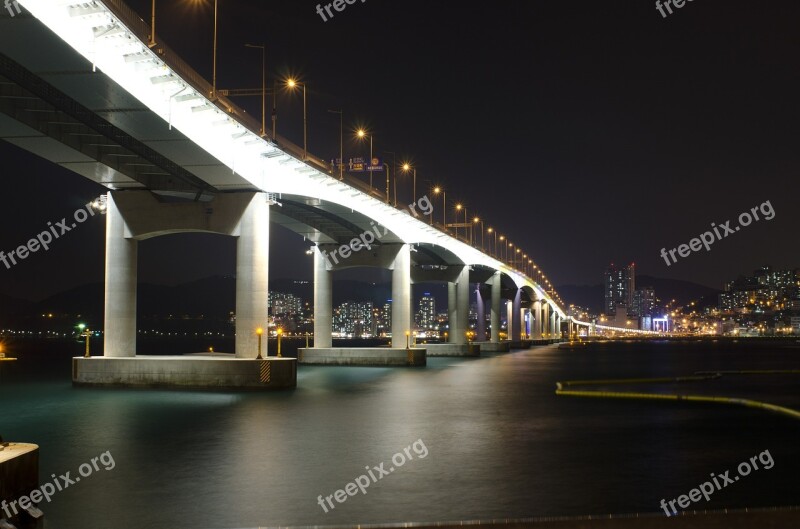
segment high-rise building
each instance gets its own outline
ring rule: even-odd
[[[623,267],[617,267],[613,263],[605,270],[605,311],[606,315],[612,316],[616,314],[617,304],[624,304],[630,311],[633,306],[635,287],[635,264],[631,263],[630,265]]]
[[[303,303],[302,299],[292,294],[270,291],[268,294],[268,303],[269,313],[275,317],[283,316],[288,317],[292,317],[303,314]]]
[[[650,286],[645,288],[636,290],[634,293],[632,306],[627,310],[631,316],[640,317],[652,316],[655,312],[656,300],[654,289]]]
[[[371,335],[372,325],[373,307],[371,302],[345,302],[334,310],[333,317],[333,332],[341,336],[354,337],[363,337]]]
[[[436,327],[436,303],[435,299],[431,294],[426,292],[419,302],[419,309],[417,313],[417,328],[424,330],[429,330]]]

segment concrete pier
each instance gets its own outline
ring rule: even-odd
[[[5,521],[19,528],[43,528],[43,515],[36,505],[29,501],[31,492],[39,487],[39,447],[33,444],[15,443],[3,443],[0,447],[0,500],[9,512],[0,511],[0,522]],[[17,502],[13,507],[9,506],[13,502]],[[23,499],[20,505],[19,499]]]
[[[293,358],[238,359],[230,355],[211,356],[137,356],[133,358],[113,358],[109,357],[73,358],[73,386],[137,387],[155,388],[229,390],[274,390],[295,388],[297,384],[297,360]]]
[[[509,352],[510,350],[511,342],[507,341],[500,341],[498,342],[475,342],[475,346],[476,345],[480,346],[480,352]]]
[[[298,350],[298,363],[305,365],[328,365],[351,366],[382,367],[390,367],[409,366],[416,367],[427,366],[427,352],[425,348],[414,347],[409,349],[401,348],[302,348]]]
[[[427,349],[427,355],[431,357],[480,357],[481,348],[478,344],[474,343],[456,344],[458,343],[439,343],[435,344],[419,344]]]

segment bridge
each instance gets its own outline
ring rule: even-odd
[[[107,188],[104,343],[104,357],[75,360],[73,378],[80,383],[239,385],[244,378],[265,386],[292,385],[297,365],[276,357],[259,358],[261,338],[255,330],[267,327],[268,264],[270,248],[270,222],[282,225],[314,244],[314,347],[299,351],[300,362],[387,365],[421,365],[428,355],[475,355],[479,348],[467,338],[470,294],[478,291],[478,344],[482,350],[502,350],[510,345],[500,341],[502,299],[511,300],[508,306],[508,335],[511,341],[558,339],[567,316],[555,293],[535,280],[531,260],[513,253],[507,261],[458,236],[412,205],[393,206],[388,195],[340,171],[277,134],[271,136],[260,124],[218,91],[159,39],[150,47],[151,27],[120,0],[20,0],[21,14],[0,14],[0,138]],[[147,358],[136,355],[137,244],[157,236],[188,232],[205,232],[237,237],[235,359],[251,361],[252,367],[232,367],[215,358]],[[376,267],[392,270],[392,347],[375,350],[347,350],[332,348],[332,293],[334,272],[351,267]],[[450,329],[447,344],[406,347],[406,337],[413,327],[411,285],[415,282],[447,282]],[[190,363],[195,378],[179,382],[176,374]],[[485,311],[490,310],[490,332],[486,340]]]

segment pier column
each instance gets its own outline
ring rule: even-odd
[[[467,344],[466,332],[468,328],[469,322],[469,266],[464,266],[458,278],[456,285],[456,305],[457,309],[456,313],[457,329],[451,329],[455,344]]]
[[[518,288],[516,291],[513,301],[511,314],[512,318],[510,322],[509,339],[513,341],[517,341],[521,340],[521,300],[522,290]],[[511,329],[513,326],[513,334]]]
[[[550,320],[550,310],[549,303],[545,301],[546,302],[542,302],[542,314],[541,323],[543,338],[549,338]]]
[[[411,271],[411,258],[409,245],[403,244],[395,258],[392,268],[392,348],[404,348],[406,343],[406,332],[412,332]]]
[[[532,332],[532,338],[535,340],[542,340],[542,305],[541,301],[536,300],[533,304],[533,310],[532,308],[534,318]]]
[[[500,339],[501,315],[500,317],[501,285],[501,272],[498,271],[494,273],[490,281],[491,289],[491,337],[490,339],[492,343],[499,343]]]
[[[551,339],[557,338],[556,333],[556,318],[557,314],[554,309],[550,316],[550,335]]]
[[[137,297],[137,272],[138,242],[131,238],[126,238],[127,225],[113,198],[118,193],[108,192],[106,224],[105,289],[104,341],[104,356],[113,357],[134,357],[136,353],[137,323],[136,317]]]
[[[268,329],[268,276],[269,266],[270,214],[267,193],[255,193],[247,206],[240,220],[237,245],[236,280],[236,338],[235,349],[237,358],[256,358],[258,354],[258,337],[255,331],[259,328]],[[266,344],[262,344],[262,355],[267,356]]]
[[[448,282],[448,328],[449,326],[447,341],[449,343],[454,343],[455,330],[457,326],[457,313],[456,290],[456,283]]]
[[[477,297],[477,303],[476,301],[477,310],[476,341],[481,342],[486,341],[485,307],[484,297],[481,290],[482,284],[478,282],[476,291]]]
[[[332,348],[332,278],[333,272],[329,270],[327,260],[320,248],[317,245],[314,249],[314,348]]]

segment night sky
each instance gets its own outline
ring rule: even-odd
[[[694,0],[664,19],[649,0],[580,1],[432,2],[357,2],[324,23],[312,1],[219,0],[219,83],[220,88],[254,88],[260,85],[260,51],[244,48],[244,43],[267,44],[268,77],[295,75],[309,86],[309,151],[327,160],[338,154],[339,118],[326,110],[345,110],[345,157],[368,154],[368,144],[353,142],[351,130],[362,124],[374,134],[375,152],[392,151],[418,166],[418,195],[433,182],[446,187],[449,206],[459,201],[530,254],[556,285],[600,283],[607,263],[636,261],[638,273],[693,281],[714,287],[765,264],[786,268],[800,267],[798,237],[800,85],[800,4],[792,0],[748,1]],[[0,213],[0,249],[9,252],[104,191],[101,187],[5,143],[0,143],[4,201]],[[10,270],[0,264],[0,293],[33,300],[103,278],[104,229],[102,218],[95,218]],[[234,272],[235,240],[219,236],[181,235],[146,241],[140,248],[140,281],[169,284]],[[160,1],[157,33],[207,78],[211,77],[212,7],[198,8],[188,1]],[[776,214],[668,267],[658,252],[674,248],[711,228],[769,200]],[[312,269],[301,238],[273,227],[271,277],[310,278]],[[302,99],[286,94],[278,102],[278,132],[302,144]],[[260,98],[236,99],[247,111],[260,116]],[[149,18],[149,0],[129,2],[145,18]],[[409,179],[400,183],[401,199],[411,200]]]

